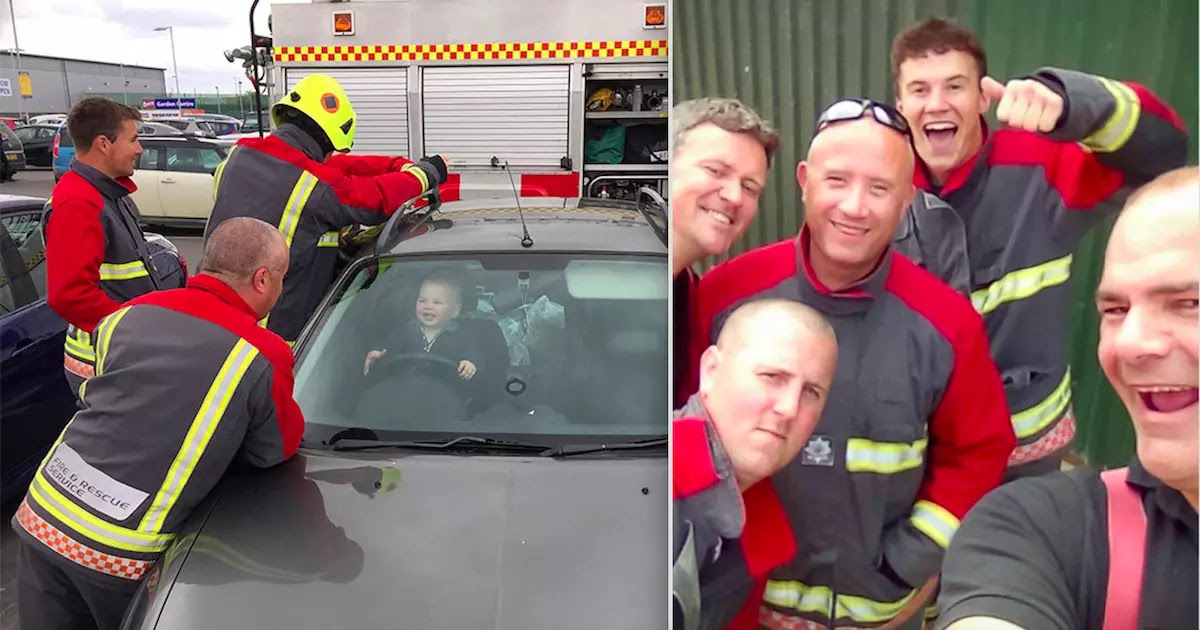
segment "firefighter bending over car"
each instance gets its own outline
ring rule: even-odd
[[[376,225],[385,222],[402,204],[447,180],[446,162],[439,156],[426,157],[416,162],[400,157],[346,155],[353,145],[357,121],[355,112],[340,84],[328,75],[313,74],[300,81],[272,107],[271,116],[277,130],[265,138],[241,139],[215,173],[214,206],[205,234],[206,240],[223,221],[236,216],[255,217],[278,227],[291,251],[290,267],[277,305],[263,324],[292,344],[336,275],[340,229],[357,224]]]
[[[95,373],[80,390],[84,408],[70,422],[39,467],[12,523],[19,537],[18,584],[20,627],[33,630],[117,629],[142,579],[172,542],[183,523],[235,460],[261,469],[279,464],[296,454],[304,427],[303,415],[293,398],[293,354],[282,338],[257,324],[276,304],[288,266],[287,246],[275,227],[252,218],[236,218],[217,228],[207,243],[199,272],[183,289],[156,291],[130,301],[97,324]]]

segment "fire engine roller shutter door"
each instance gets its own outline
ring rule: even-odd
[[[313,74],[325,74],[331,76],[341,84],[356,113],[357,123],[352,154],[371,155],[409,156],[407,73],[407,67],[342,68],[338,67],[310,68],[286,68],[286,81],[289,90],[304,77]]]
[[[546,65],[447,67],[427,67],[423,69],[423,112],[425,153],[446,154],[456,168],[489,168],[493,156],[515,168],[546,168],[558,170],[562,158],[568,156],[570,65]]]

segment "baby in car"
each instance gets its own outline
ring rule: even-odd
[[[426,277],[421,284],[414,311],[414,317],[392,331],[380,348],[369,351],[364,364],[364,375],[368,374],[373,363],[388,354],[430,353],[457,363],[459,377],[465,381],[474,377],[481,363],[478,351],[467,336],[457,329],[456,321],[462,310],[464,299],[464,287],[453,273],[435,271]]]

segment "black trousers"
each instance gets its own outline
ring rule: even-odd
[[[88,569],[80,567],[76,570],[65,569],[46,555],[44,550],[32,548],[30,544],[21,539],[18,544],[17,572],[19,628],[25,630],[117,630],[140,583],[131,581],[126,588],[115,588],[98,581],[87,573]]]

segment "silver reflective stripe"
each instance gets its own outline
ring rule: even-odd
[[[1089,149],[1098,152],[1113,152],[1121,149],[1135,131],[1141,112],[1140,100],[1134,91],[1125,84],[1102,77],[1097,78],[1114,99],[1114,112],[1107,122],[1098,130],[1083,140],[1082,144]]]
[[[29,495],[37,504],[55,517],[71,530],[97,542],[114,548],[138,552],[155,553],[164,550],[173,538],[173,534],[148,535],[106,522],[87,512],[73,503],[54,488],[39,471],[29,488]]]
[[[148,277],[149,273],[145,265],[141,260],[128,263],[115,264],[105,263],[101,264],[99,272],[101,280],[111,281],[128,280],[143,277]]]
[[[300,216],[307,201],[319,180],[309,172],[304,171],[293,188],[280,221],[279,229],[284,235],[290,249],[298,225]]]
[[[910,520],[912,525],[931,539],[944,549],[948,548],[950,541],[960,524],[959,519],[944,508],[932,502],[922,500],[915,503]]]
[[[861,438],[851,438],[847,441],[846,456],[846,467],[849,472],[866,472],[884,474],[892,474],[919,467],[923,462],[923,456],[926,449],[927,439],[923,438],[912,443],[894,443],[876,442]]]
[[[318,247],[338,247],[339,233],[340,232],[334,231],[323,233],[318,241]]]
[[[193,420],[190,428],[158,492],[138,527],[139,531],[155,533],[160,531],[167,515],[176,502],[194,470],[224,414],[236,389],[252,361],[258,354],[258,350],[244,339],[239,339],[230,353],[210,387],[204,401]]]

